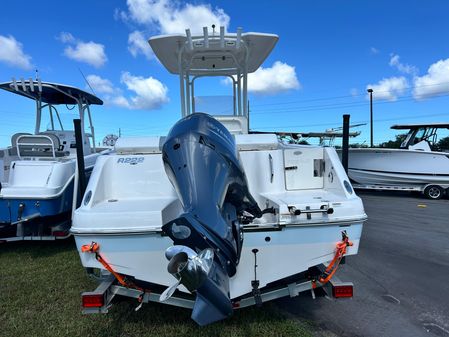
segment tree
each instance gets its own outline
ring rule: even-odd
[[[447,137],[445,137],[439,140],[437,144],[437,148],[440,150],[449,150],[449,136]]]
[[[351,143],[350,145],[349,143],[349,148],[367,148],[369,147],[368,144],[364,143]]]
[[[379,147],[384,148],[400,148],[401,145],[405,139],[407,135],[408,134],[400,134],[395,136],[395,140],[392,140],[379,144]]]

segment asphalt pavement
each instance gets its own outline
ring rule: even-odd
[[[297,297],[277,301],[278,306],[292,315],[313,321],[321,329],[323,335],[352,336],[410,336],[438,336],[449,337],[449,200],[428,200],[416,195],[399,192],[358,191],[359,195],[363,200],[369,219],[365,224],[358,256],[348,257],[345,265],[341,266],[336,275],[343,281],[352,281],[354,285],[354,298],[337,300],[321,297],[313,300],[310,293],[306,292]]]

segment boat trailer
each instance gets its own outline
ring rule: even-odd
[[[297,281],[289,277],[288,281],[282,285],[267,286],[256,292],[249,293],[232,301],[233,309],[238,309],[256,305],[260,306],[262,303],[284,297],[295,297],[303,292],[310,291],[311,295],[314,299],[318,296],[325,296],[336,299],[353,297],[353,282],[343,282],[335,276],[330,280],[324,284],[310,276],[322,274],[325,270],[325,266],[321,265],[312,270],[308,277],[298,275]],[[103,270],[99,276],[94,276],[92,270],[88,270],[91,276],[97,278],[100,282],[94,291],[82,293],[82,314],[108,313],[112,305],[113,298],[117,295],[133,298],[137,300],[138,304],[134,311],[138,311],[144,303],[155,302],[160,303],[160,297],[163,292],[156,292],[145,290],[126,287],[119,284],[113,274]],[[188,294],[177,291],[174,295],[164,301],[165,304],[192,309],[195,302],[195,295]],[[316,291],[319,288],[323,289],[325,293]]]
[[[365,184],[361,184],[353,183],[352,185],[354,189],[367,190],[395,191],[412,192],[418,192],[427,198],[435,200],[442,198],[444,195],[449,196],[449,184],[437,184],[429,183],[431,184],[413,185],[387,185]]]

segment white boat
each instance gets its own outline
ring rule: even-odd
[[[350,148],[349,153],[349,177],[359,185],[375,188],[377,187],[394,186],[420,190],[429,198],[438,199],[442,197],[449,186],[449,152],[433,151],[438,129],[449,129],[449,123],[428,123],[423,124],[394,125],[391,129],[402,130],[409,130],[407,136],[399,149],[379,148]]]
[[[280,142],[275,134],[251,134],[248,130],[247,75],[260,67],[277,42],[278,36],[270,34],[250,33],[225,34],[222,26],[219,34],[209,33],[206,27],[202,36],[191,36],[189,29],[185,35],[156,36],[148,40],[155,54],[168,71],[180,76],[182,118],[172,129],[167,137],[119,138],[111,155],[98,158],[81,205],[75,212],[71,231],[74,235],[82,264],[90,272],[99,268],[105,276],[96,291],[83,294],[84,312],[106,312],[112,297],[116,294],[138,298],[140,302],[161,301],[168,304],[192,308],[192,317],[198,324],[203,325],[228,317],[235,308],[259,303],[283,296],[296,296],[300,291],[311,290],[327,283],[329,279],[320,268],[332,260],[338,265],[343,248],[347,256],[357,254],[363,226],[366,216],[361,199],[355,193],[334,149],[327,147],[293,145]],[[234,93],[230,115],[205,115],[199,103],[206,98],[193,95],[195,82],[206,76],[223,76],[231,79]],[[340,293],[352,294],[352,285],[344,284]],[[217,106],[222,111],[227,110],[221,103]]]
[[[29,98],[36,102],[36,117],[34,133],[17,133],[11,136],[11,146],[0,150],[0,241],[37,240],[64,238],[68,236],[71,222],[76,161],[76,146],[72,120],[69,125],[64,125],[63,116],[57,111],[59,107],[71,105],[78,111],[82,126],[83,148],[86,173],[89,175],[101,151],[95,147],[95,139],[90,110],[90,105],[100,105],[104,103],[95,96],[77,88],[60,84],[29,80],[13,81],[0,84],[0,89]],[[44,113],[48,109],[49,125],[44,126]],[[84,132],[85,119],[89,124],[90,132]]]

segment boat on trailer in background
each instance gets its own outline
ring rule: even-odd
[[[69,236],[73,203],[74,184],[76,165],[76,143],[72,120],[68,128],[64,124],[63,119],[57,108],[63,106],[74,105],[78,110],[78,117],[81,121],[82,137],[86,175],[90,173],[102,150],[96,148],[94,130],[91,116],[90,105],[100,105],[104,103],[99,98],[75,87],[36,80],[23,80],[0,83],[0,89],[32,99],[36,102],[36,116],[34,133],[17,133],[11,136],[11,146],[0,150],[0,242],[26,240],[52,240]],[[44,111],[48,109],[49,126],[43,128]],[[84,122],[87,118],[90,132],[84,132]]]
[[[332,277],[343,256],[357,255],[363,226],[366,216],[361,199],[355,194],[334,148],[285,144],[274,134],[251,134],[248,123],[247,86],[248,75],[259,68],[278,41],[278,35],[254,33],[225,34],[223,26],[219,34],[211,33],[205,26],[203,35],[193,37],[188,29],[185,34],[152,37],[149,42],[155,54],[167,70],[180,78],[182,119],[176,123],[166,137],[119,138],[111,155],[100,157],[95,166],[80,207],[75,212],[71,231],[75,237],[82,264],[89,273],[100,277],[100,284],[95,291],[82,293],[83,313],[106,313],[115,295],[131,296],[141,303],[153,301],[192,309],[192,319],[201,326],[229,317],[235,308],[242,308],[285,296],[294,296],[303,291],[313,291],[318,287],[330,287],[336,297],[352,297],[352,283],[337,283]],[[232,115],[213,115],[211,110],[204,111],[199,104],[204,99],[194,95],[196,81],[212,76],[222,76],[230,79],[233,85]],[[221,111],[227,110],[216,104]]]
[[[449,149],[436,149],[438,130],[449,129],[449,123],[423,123],[419,124],[394,125],[390,128],[397,130],[409,130],[399,149],[385,148],[350,148],[349,153],[349,176],[354,183],[354,187],[362,189],[409,191],[417,191],[423,193],[428,199],[439,199],[449,192]]]

